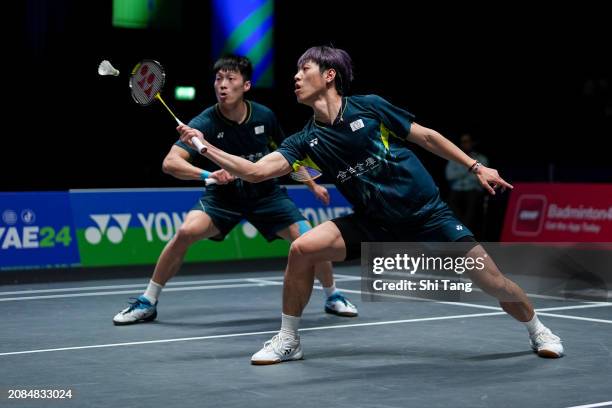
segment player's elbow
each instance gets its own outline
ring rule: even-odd
[[[171,175],[173,174],[175,167],[173,158],[167,157],[163,160],[162,165],[162,169],[163,173]]]
[[[247,181],[253,183],[259,183],[274,177],[270,172],[269,168],[259,163],[253,163],[250,167],[248,173],[247,171],[246,177],[242,177]]]
[[[249,182],[252,183],[259,183],[264,181],[268,179],[264,173],[259,169],[254,169],[245,175],[244,179]]]

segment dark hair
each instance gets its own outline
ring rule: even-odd
[[[216,61],[213,67],[213,73],[216,74],[220,71],[232,71],[239,72],[242,76],[245,82],[251,80],[253,69],[251,61],[246,57],[235,55],[224,55]]]
[[[352,61],[348,53],[342,49],[326,46],[316,46],[308,49],[298,60],[298,69],[307,62],[311,61],[319,65],[321,73],[328,69],[334,69],[336,72],[335,85],[336,89],[340,95],[344,95],[348,93],[350,83],[353,79],[353,72]]]

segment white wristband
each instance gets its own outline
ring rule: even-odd
[[[470,171],[474,174],[478,174],[479,172],[479,168],[483,165],[479,162],[477,162],[471,167]]]

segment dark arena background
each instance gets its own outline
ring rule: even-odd
[[[612,407],[612,288],[612,166],[610,140],[612,133],[612,25],[605,4],[438,4],[394,1],[186,0],[116,0],[112,1],[24,0],[15,16],[21,30],[9,33],[5,63],[4,130],[0,166],[0,407],[73,406],[77,407],[168,406],[262,407],[280,404],[308,407]],[[469,202],[471,211],[457,210],[445,160],[413,144],[408,144],[432,175],[443,197],[480,242],[491,243],[501,270],[526,291],[542,321],[562,339],[566,355],[560,359],[540,359],[531,351],[526,330],[506,315],[495,299],[477,291],[462,301],[414,300],[370,301],[364,290],[364,265],[354,261],[333,263],[337,286],[359,309],[358,317],[346,318],[323,313],[324,291],[316,279],[312,297],[302,316],[301,331],[304,360],[263,367],[251,366],[249,359],[279,328],[283,282],[289,244],[278,240],[269,245],[251,224],[243,222],[222,242],[198,242],[190,249],[179,274],[164,289],[156,321],[117,328],[111,318],[146,288],[159,255],[201,193],[203,182],[178,180],[162,171],[162,161],[178,137],[175,122],[159,102],[144,108],[133,102],[128,84],[131,68],[145,57],[162,62],[167,74],[162,97],[185,123],[215,102],[213,63],[226,50],[246,54],[255,62],[256,80],[246,97],[274,110],[286,137],[300,130],[312,117],[312,109],[297,103],[293,87],[299,56],[315,44],[345,49],[354,61],[353,95],[377,94],[415,115],[418,124],[437,130],[457,145],[469,133],[474,147],[515,189]],[[285,175],[281,180],[306,218],[316,225],[352,210],[326,173],[317,182],[328,187],[332,200],[329,207],[317,202],[304,186]],[[110,60],[120,76],[97,75],[101,60]]]

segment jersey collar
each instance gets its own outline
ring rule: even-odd
[[[339,111],[337,116],[332,124],[320,122],[315,119],[314,114],[313,117],[313,122],[316,126],[321,127],[331,127],[336,126],[343,123],[344,119],[343,118],[346,107],[348,103],[348,98],[346,97],[342,97],[341,100],[341,107]]]
[[[245,99],[244,101],[246,105],[247,110],[247,114],[245,120],[241,123],[236,122],[225,117],[222,113],[220,109],[219,104],[215,104],[215,111],[218,117],[225,123],[229,125],[236,126],[244,125],[248,123],[250,121],[252,114],[252,109],[251,102]]]

